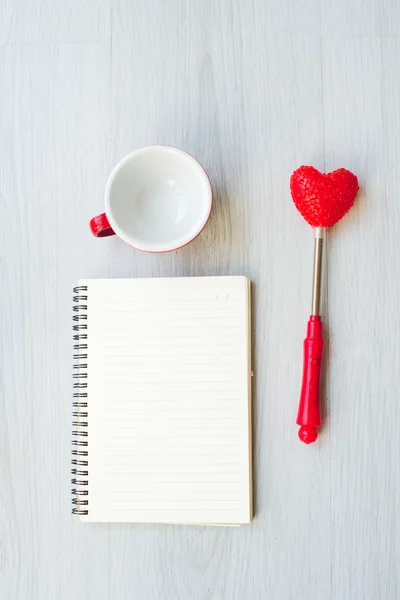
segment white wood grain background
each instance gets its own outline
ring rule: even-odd
[[[1,220],[0,253],[1,284],[0,515],[0,597],[5,600],[140,600],[397,600],[400,596],[400,350],[400,241],[400,111],[400,4],[395,0],[147,0],[2,0],[0,7],[0,181]],[[201,274],[245,274],[254,280],[254,334],[255,356],[254,433],[256,519],[251,526],[235,530],[165,526],[81,525],[70,516],[71,288],[79,277],[194,275]],[[87,219],[102,210],[104,184],[111,167],[129,150],[156,142],[174,144],[194,154],[208,169],[217,195],[211,223],[191,246],[166,256],[142,255],[114,239],[96,240],[89,235]],[[301,163],[329,170],[344,166],[358,174],[363,189],[353,210],[332,232],[329,242],[329,299],[324,310],[330,345],[326,354],[326,425],[318,443],[308,448],[297,442],[295,421],[301,372],[301,346],[309,310],[313,234],[292,207],[288,189],[289,174]]]

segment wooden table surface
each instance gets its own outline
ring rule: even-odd
[[[5,600],[397,600],[400,596],[400,357],[399,344],[400,326],[400,110],[400,4],[392,0],[30,0],[3,0],[0,7],[0,191],[1,213],[0,597]],[[236,529],[169,526],[81,525],[70,515],[71,329],[72,287],[80,277],[188,276],[244,273],[254,281],[254,403],[255,519],[251,526]],[[163,256],[138,253],[115,238],[96,240],[89,234],[88,219],[102,210],[105,181],[113,165],[133,148],[155,143],[176,145],[195,155],[208,170],[215,190],[215,205],[209,225],[193,245]],[[307,447],[298,443],[295,422],[301,373],[301,348],[310,306],[313,234],[292,206],[288,186],[290,173],[302,163],[325,170],[346,167],[358,174],[362,188],[355,207],[329,235],[328,277],[329,299],[323,308],[328,337],[325,361],[325,426],[317,444]]]

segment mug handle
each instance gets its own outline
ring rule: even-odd
[[[96,237],[106,237],[116,235],[111,227],[109,222],[105,213],[103,213],[91,219],[89,223],[92,234]]]

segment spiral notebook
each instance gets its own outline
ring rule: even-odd
[[[136,522],[238,525],[250,522],[252,515],[251,486],[251,447],[250,282],[244,277],[199,277],[186,278],[82,280],[74,290],[74,382],[72,448],[73,513],[83,522]]]

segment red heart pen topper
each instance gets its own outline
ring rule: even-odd
[[[296,423],[300,426],[298,434],[301,441],[307,444],[314,442],[318,436],[317,428],[321,426],[320,395],[320,386],[321,364],[324,345],[320,309],[323,246],[326,228],[331,227],[341,219],[353,205],[359,188],[357,177],[349,171],[343,168],[324,175],[311,166],[302,166],[292,173],[290,183],[291,195],[296,207],[305,220],[315,229],[313,290],[312,299],[312,312],[308,322],[307,335],[304,341],[304,355],[302,385]]]

